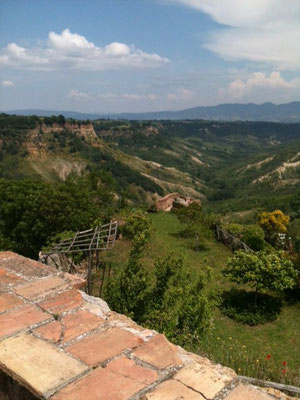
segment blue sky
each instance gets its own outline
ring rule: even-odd
[[[211,105],[236,102],[241,103],[270,101],[277,103],[299,100],[300,88],[300,1],[295,0],[164,0],[0,0],[0,110],[31,108],[105,113],[110,112],[129,112],[175,110],[201,105]]]

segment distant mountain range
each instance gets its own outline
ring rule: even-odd
[[[49,116],[62,114],[67,118],[96,120],[97,119],[114,119],[137,120],[174,120],[199,119],[225,121],[261,121],[284,122],[289,123],[296,122],[300,122],[300,102],[293,102],[277,105],[267,102],[259,105],[253,103],[243,104],[222,104],[215,106],[203,106],[185,109],[180,111],[165,111],[157,112],[135,113],[105,114],[84,113],[69,111],[55,111],[36,109],[13,110],[8,112],[9,114],[24,115],[30,115]]]

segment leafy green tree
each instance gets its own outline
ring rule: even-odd
[[[264,241],[265,235],[263,229],[259,226],[255,224],[250,224],[252,225],[246,225],[244,228],[242,235],[242,239],[251,249],[255,251],[259,251],[263,250],[265,243],[265,239]]]
[[[141,258],[148,239],[146,234],[142,232],[138,232],[133,239],[132,247],[127,264],[125,266],[115,277],[111,278],[107,285],[106,284],[104,295],[110,306],[114,310],[120,313],[125,314],[140,323],[145,315],[149,296],[149,283],[150,279],[149,275],[143,266],[140,260]]]
[[[265,243],[264,240],[264,232],[262,228],[256,224],[244,225],[232,223],[225,226],[225,230],[245,243],[254,251],[259,251],[263,249]]]
[[[196,251],[198,251],[204,247],[205,238],[210,237],[212,235],[209,229],[210,221],[207,220],[205,215],[203,214],[201,205],[197,203],[192,203],[191,205],[175,210],[176,215],[181,222],[185,224],[185,228],[178,234],[182,237],[191,239],[191,248]]]
[[[298,274],[290,260],[286,258],[283,252],[277,252],[267,253],[262,251],[254,254],[241,251],[237,251],[232,258],[228,260],[226,267],[223,271],[223,274],[228,277],[233,282],[240,284],[246,284],[254,288],[256,293],[264,289],[269,289],[279,291],[294,287],[296,283],[296,279]]]
[[[196,276],[192,275],[191,270],[185,265],[183,256],[175,257],[168,255],[165,258],[157,260],[155,264],[155,280],[149,301],[150,306],[144,322],[150,327],[165,333],[168,338],[180,345],[197,341],[202,334],[208,329],[210,321],[211,311],[211,307],[207,298],[204,294],[205,283],[208,277],[206,273],[201,273]]]
[[[0,180],[0,234],[5,240],[5,248],[35,259],[40,249],[47,243],[47,239],[58,233],[68,230],[74,231],[88,229],[94,220],[105,212],[110,195],[103,192],[101,186],[93,190],[89,179],[72,176],[64,182],[52,184],[30,180],[12,181]]]
[[[142,255],[149,238],[149,230],[146,224],[131,225],[135,227],[135,235],[133,229],[129,232],[133,235],[131,252],[127,264],[117,275],[110,279],[105,289],[105,297],[111,308],[118,312],[123,313],[133,318],[136,322],[141,323],[166,334],[168,338],[179,344],[183,344],[197,340],[209,326],[211,308],[209,302],[204,294],[204,289],[206,278],[205,274],[199,274],[195,279],[186,267],[182,256],[175,258],[169,255],[162,259],[158,259],[155,263],[155,279],[152,278],[141,262]],[[142,215],[142,220],[146,217]]]
[[[125,238],[132,240],[138,235],[142,234],[145,238],[149,239],[153,229],[152,224],[146,213],[141,210],[139,210],[132,212],[125,220],[125,224],[122,228],[122,232]]]

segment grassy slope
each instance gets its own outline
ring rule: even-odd
[[[198,346],[192,350],[207,355],[216,361],[234,368],[242,375],[259,376],[300,386],[300,359],[299,350],[300,306],[299,302],[292,305],[285,304],[278,319],[270,323],[254,327],[237,323],[221,314],[218,309],[214,309],[212,329],[210,335]],[[176,235],[183,227],[175,215],[164,213],[150,214],[155,230],[143,261],[148,268],[152,270],[154,259],[170,252],[177,254],[184,253],[187,263],[197,272],[207,264],[212,268],[212,278],[208,287],[213,290],[221,290],[233,287],[232,283],[222,276],[221,271],[225,264],[228,257],[232,254],[230,250],[213,239],[206,239],[206,249],[199,252],[195,252],[188,248],[188,241]],[[122,240],[117,242],[115,249],[106,255],[106,258],[113,262],[114,268],[118,268],[126,261],[130,247],[128,241]],[[288,369],[286,374],[282,374],[282,361],[288,362]],[[267,354],[271,355],[271,360],[264,360]],[[99,293],[95,287],[95,295]],[[268,371],[264,372],[265,367]]]

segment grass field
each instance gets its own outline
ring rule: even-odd
[[[299,386],[300,386],[300,305],[299,300],[289,305],[285,301],[280,314],[275,321],[253,327],[236,322],[226,317],[216,308],[214,308],[211,331],[196,347],[190,349],[197,353],[204,354],[215,361],[233,368],[241,375],[251,376]],[[177,236],[183,226],[174,214],[166,213],[148,214],[153,223],[154,231],[143,260],[145,266],[151,270],[156,258],[171,252],[175,255],[184,254],[187,263],[196,273],[206,266],[210,266],[212,270],[212,276],[207,290],[220,291],[235,286],[220,273],[225,265],[228,257],[232,255],[231,251],[212,237],[204,239],[203,248],[197,252],[191,249],[189,240]],[[106,259],[111,262],[114,271],[125,263],[129,253],[130,245],[126,240],[121,240],[116,243],[115,249],[106,255]]]

